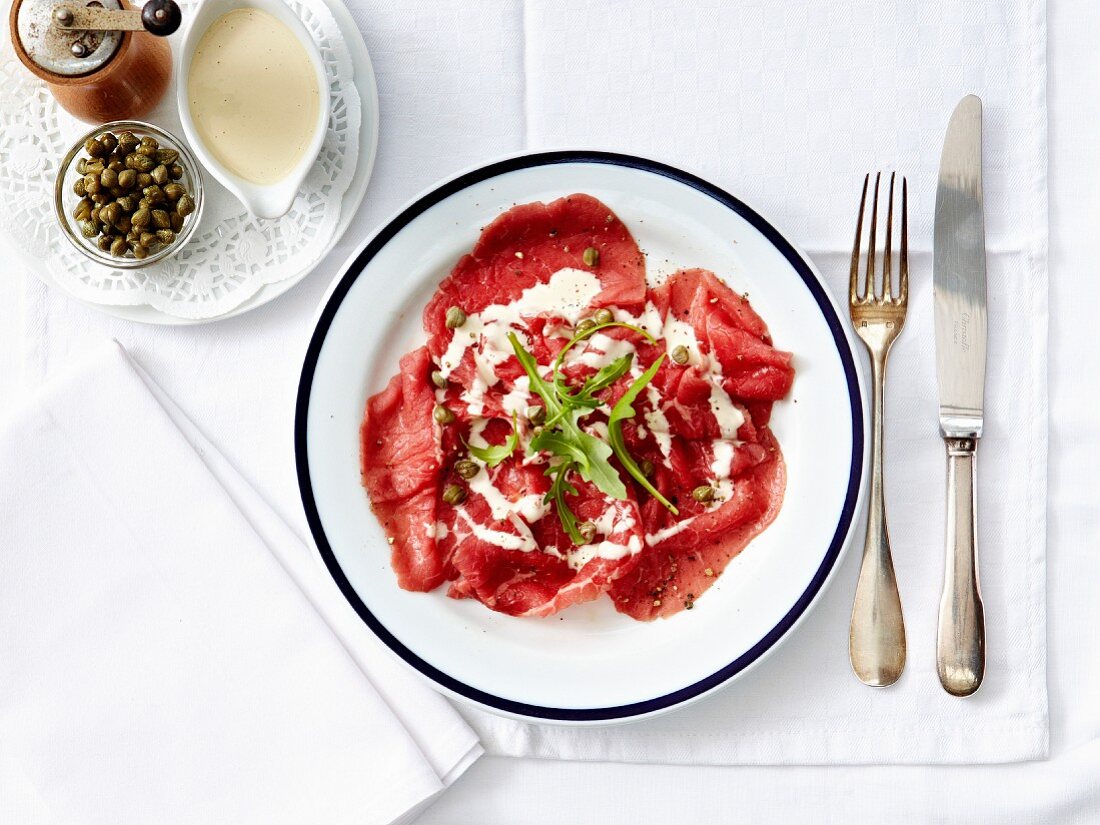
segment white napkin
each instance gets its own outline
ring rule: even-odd
[[[968,0],[962,3],[807,0],[686,3],[676,0],[592,3],[587,0],[534,0],[525,4],[528,142],[532,148],[584,145],[654,156],[693,170],[749,202],[807,250],[843,302],[859,189],[865,172],[895,168],[909,176],[912,301],[904,333],[894,349],[888,378],[886,468],[888,516],[909,641],[908,668],[897,686],[871,691],[856,682],[847,660],[848,620],[862,545],[862,532],[825,597],[803,626],[768,662],[707,702],[657,720],[600,731],[520,724],[473,712],[467,714],[491,752],[593,760],[693,763],[822,764],[1000,762],[1044,757],[1048,740],[1045,648],[1046,378],[1046,218],[1045,33],[1043,3],[1032,0]],[[935,675],[935,627],[943,565],[944,455],[938,434],[931,301],[931,229],[939,155],[948,118],[957,100],[970,91],[985,99],[985,181],[990,311],[987,433],[979,449],[980,559],[988,625],[988,672],[980,693],[963,701],[944,694]]]
[[[0,429],[0,525],[0,796],[3,819],[8,822],[391,823],[409,819],[469,766],[481,752],[473,733],[443,700],[402,670],[375,645],[308,551],[160,391],[145,380],[113,342],[48,384]]]

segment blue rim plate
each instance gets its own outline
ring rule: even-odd
[[[865,425],[862,383],[848,326],[810,262],[775,228],[740,200],[695,176],[659,162],[606,152],[558,151],[516,155],[466,172],[431,188],[406,206],[350,257],[324,303],[306,353],[297,398],[294,440],[299,487],[311,532],[328,570],[365,625],[401,660],[448,695],[506,716],[566,724],[604,724],[653,716],[696,700],[745,673],[790,633],[822,591],[849,540],[865,482]],[[599,197],[621,217],[646,253],[651,275],[691,266],[708,267],[750,298],[769,326],[778,347],[794,351],[797,376],[791,398],[776,405],[772,423],[789,465],[787,497],[777,521],[737,557],[692,611],[652,623],[637,623],[616,613],[607,599],[574,607],[547,619],[517,619],[494,613],[471,601],[400,591],[388,563],[389,550],[359,482],[358,427],[366,397],[384,387],[402,354],[423,342],[419,313],[441,278],[474,243],[482,226],[514,203],[547,200],[579,190]]]

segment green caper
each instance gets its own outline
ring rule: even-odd
[[[113,256],[122,257],[128,250],[128,245],[126,241],[123,237],[116,237],[111,243],[109,251]]]
[[[93,201],[100,205],[105,204],[111,200],[110,193],[101,189],[95,192],[90,195]]]
[[[75,170],[78,174],[83,175],[86,173],[87,159],[85,158],[80,158],[77,162]]]
[[[111,170],[117,173],[123,171],[125,167],[122,161],[116,159],[109,162],[106,168]]]
[[[185,217],[189,215],[195,211],[195,203],[191,196],[185,194],[176,202],[176,210],[179,215]]]
[[[73,191],[77,196],[83,198],[86,192],[85,185],[83,177],[80,177],[74,182]]]
[[[106,132],[98,138],[100,142],[106,150],[105,154],[111,154],[118,147],[118,141],[114,134],[110,132]]]
[[[167,184],[169,178],[167,167],[162,164],[153,168],[150,174],[154,182],[159,185]]]
[[[88,219],[77,222],[83,237],[90,239],[94,238],[98,233],[98,227],[95,222],[89,219]]]
[[[709,485],[700,485],[692,490],[692,497],[696,502],[703,503],[708,503],[713,501],[715,495],[715,491],[713,487]]]
[[[599,250],[594,247],[587,247],[582,254],[582,260],[585,265],[589,267],[596,267],[599,263],[600,255]]]
[[[577,531],[581,536],[585,544],[589,544],[593,542],[597,533],[597,526],[592,521],[586,521],[577,525]]]
[[[614,316],[611,310],[606,308],[601,308],[593,315],[593,319],[597,325],[605,325],[613,322]]]
[[[118,173],[118,185],[125,190],[129,190],[133,189],[137,182],[137,172],[132,169],[125,169]]]
[[[576,335],[582,335],[590,331],[596,327],[596,323],[591,319],[585,319],[577,324],[574,331]]]
[[[152,218],[153,224],[157,229],[166,230],[170,229],[170,220],[168,212],[162,209],[154,209],[152,212]]]
[[[102,186],[109,189],[117,185],[118,181],[118,173],[108,168],[102,171],[100,175],[100,182]]]
[[[543,424],[546,419],[546,410],[544,406],[538,405],[531,405],[526,408],[525,412],[525,416],[530,423],[535,426]]]
[[[672,360],[679,365],[686,365],[690,359],[690,350],[684,345],[678,345],[672,350],[671,355]]]
[[[99,191],[100,187],[99,179],[94,174],[88,173],[83,177],[85,193],[88,195],[94,194]]]
[[[120,232],[127,233],[132,229],[131,216],[124,211],[115,222],[114,225]]]
[[[114,237],[107,235],[100,235],[96,240],[97,247],[102,251],[109,252],[114,241]]]
[[[155,153],[155,159],[159,164],[170,165],[176,162],[179,157],[179,153],[177,150],[162,148]]]
[[[469,459],[457,461],[454,466],[455,472],[461,477],[468,480],[476,476],[480,471],[480,465]]]
[[[141,231],[138,237],[138,242],[144,246],[149,247],[157,243],[157,238],[155,234],[151,232]]]
[[[101,160],[90,160],[86,165],[86,174],[99,175],[104,171],[105,167]]]
[[[159,229],[155,234],[157,241],[165,245],[171,245],[176,239],[176,235],[171,229]]]
[[[117,201],[108,204],[101,210],[100,214],[105,223],[114,225],[122,213],[122,210]]]
[[[88,217],[92,220],[96,222],[100,222],[99,211],[99,207],[94,205]]]
[[[467,496],[467,492],[465,488],[456,484],[450,484],[444,490],[442,496],[444,502],[450,505],[457,505],[463,502]]]
[[[142,197],[138,201],[138,209],[153,209],[156,204],[148,198]]]
[[[88,139],[84,146],[86,152],[93,158],[98,158],[110,153],[102,143],[94,137]]]
[[[433,384],[440,389],[446,389],[448,385],[448,381],[439,370],[435,370],[430,374],[430,378]]]
[[[124,212],[131,213],[137,208],[137,203],[136,199],[129,195],[125,195],[118,198],[117,202]]]
[[[155,183],[145,187],[142,191],[143,196],[152,203],[161,203],[165,198],[163,191],[160,186]]]
[[[156,146],[151,143],[146,143],[147,138],[143,138],[141,142],[132,152],[141,157],[147,158],[151,167],[156,164],[155,157],[157,150]]]
[[[138,138],[130,131],[124,131],[119,134],[118,139],[118,149],[125,153],[131,152],[140,142]]]
[[[152,220],[152,214],[150,209],[146,208],[140,208],[131,215],[131,222],[134,227],[140,228],[148,226]]]
[[[178,163],[174,163],[169,166],[169,177],[173,180],[179,180],[183,177],[184,171],[182,166]]]
[[[147,172],[143,171],[139,171],[136,177],[136,185],[138,188],[143,189],[152,184],[152,176]]]
[[[93,208],[93,202],[87,198],[82,198],[73,211],[73,218],[79,221],[89,219]]]
[[[445,323],[446,327],[450,329],[456,329],[464,325],[467,319],[466,313],[460,308],[456,306],[451,306],[446,310]]]
[[[131,251],[135,258],[140,260],[145,259],[148,255],[148,249],[140,244],[131,246]]]
[[[433,411],[433,418],[435,422],[441,425],[446,425],[455,421],[456,416],[450,409],[442,405],[436,405]]]
[[[184,217],[177,212],[172,212],[170,215],[170,227],[174,232],[178,233],[182,230],[184,223]]]
[[[140,153],[141,146],[134,152],[127,156],[126,163],[126,167],[145,173],[149,173],[156,165],[154,158]]]
[[[171,202],[176,203],[185,192],[184,188],[179,183],[168,183],[162,187],[165,197]]]

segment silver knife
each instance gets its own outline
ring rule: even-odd
[[[943,147],[937,191],[934,236],[934,306],[937,367],[940,399],[939,420],[947,451],[946,565],[939,612],[937,647],[937,669],[943,689],[956,696],[969,696],[979,688],[985,671],[985,619],[978,579],[976,535],[976,448],[983,431],[987,330],[986,266],[982,182],[982,105],[979,98],[970,94],[959,103],[951,117]]]

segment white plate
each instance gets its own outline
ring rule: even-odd
[[[450,695],[508,716],[586,725],[641,718],[691,702],[731,680],[768,653],[795,625],[819,594],[847,542],[863,488],[865,454],[863,393],[848,327],[812,265],[783,236],[743,203],[699,179],[662,164],[627,156],[590,152],[553,152],[513,157],[452,178],[415,200],[355,253],[332,289],[308,349],[298,395],[295,438],[299,483],[311,530],[331,574],[370,629],[404,661]],[[399,590],[389,563],[389,547],[360,484],[358,432],[366,397],[382,388],[397,368],[399,356],[424,341],[420,311],[441,279],[477,239],[480,228],[513,204],[551,199],[581,191],[601,199],[623,220],[647,255],[650,272],[693,266],[708,268],[745,293],[768,324],[777,346],[795,353],[796,377],[790,399],[775,404],[772,425],[786,456],[789,477],[785,503],[775,523],[743,551],[693,609],[664,620],[641,624],[616,612],[606,597],[545,619],[519,619],[492,612],[475,601]]]
[[[319,265],[344,234],[363,199],[372,173],[377,151],[379,128],[379,105],[376,81],[370,57],[363,37],[342,0],[323,0],[333,16],[348,46],[353,67],[354,82],[361,99],[361,123],[359,135],[360,148],[354,175],[341,201],[341,210],[336,230],[325,251],[314,266],[293,277],[263,286],[253,295],[229,312],[211,318],[193,319],[181,318],[164,313],[148,305],[127,306],[92,303],[73,296],[75,300],[106,314],[131,321],[159,325],[191,325],[208,323],[238,316],[272,301],[299,283]],[[64,290],[61,286],[49,279],[52,285]]]

